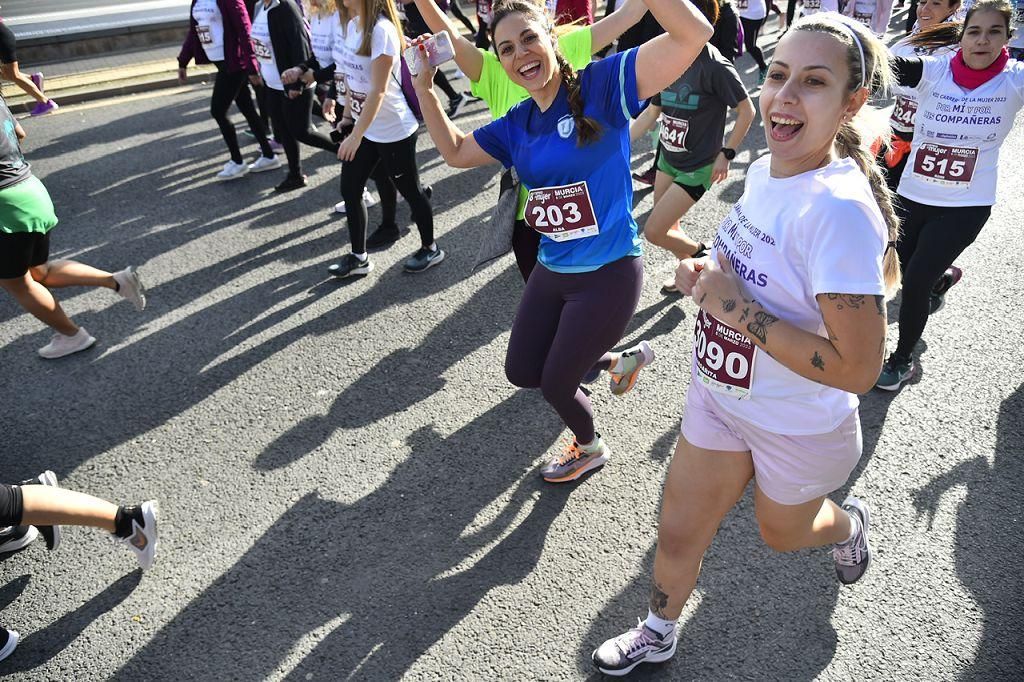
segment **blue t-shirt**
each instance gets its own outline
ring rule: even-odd
[[[531,98],[516,105],[506,115],[472,133],[482,149],[507,167],[515,166],[522,183],[532,190],[527,205],[526,221],[542,234],[538,261],[554,272],[575,273],[592,271],[621,258],[641,255],[641,243],[632,213],[632,182],[630,164],[629,122],[645,108],[637,94],[636,69],[636,48],[590,64],[580,74],[584,113],[602,126],[599,140],[578,147],[575,124],[569,109],[566,87],[562,87],[552,105],[543,113]]]

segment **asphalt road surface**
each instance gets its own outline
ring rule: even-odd
[[[35,357],[50,333],[0,296],[0,469],[10,482],[53,468],[66,486],[123,502],[157,498],[163,511],[157,566],[141,575],[130,552],[92,529],[68,528],[60,551],[50,556],[41,541],[0,563],[2,623],[23,633],[23,643],[0,671],[27,680],[595,679],[588,657],[594,647],[644,616],[661,486],[674,444],[688,380],[694,304],[658,293],[671,259],[657,249],[647,249],[645,292],[623,345],[649,338],[659,357],[628,396],[612,398],[603,382],[593,386],[598,427],[615,452],[607,468],[576,484],[553,486],[538,480],[537,467],[567,436],[537,391],[516,391],[503,377],[503,355],[522,284],[510,256],[472,275],[470,269],[498,187],[493,167],[458,173],[446,168],[423,134],[419,146],[424,179],[433,185],[438,239],[449,258],[423,275],[402,273],[401,262],[418,246],[414,232],[373,257],[378,268],[363,281],[330,282],[325,269],[347,244],[345,222],[329,210],[338,199],[338,162],[305,149],[309,189],[281,197],[272,193],[278,171],[220,185],[212,178],[228,157],[209,111],[209,90],[198,88],[76,108],[26,123],[26,153],[53,196],[61,222],[53,233],[53,253],[111,269],[136,264],[149,287],[149,308],[141,314],[107,290],[58,292],[71,315],[100,340],[93,350],[52,363]],[[1024,121],[1019,119],[1003,154],[1000,199],[978,242],[960,259],[967,275],[926,329],[920,377],[895,395],[872,392],[863,399],[864,457],[837,500],[851,490],[873,504],[875,557],[871,570],[858,585],[840,590],[826,549],[775,555],[760,542],[749,494],[723,524],[686,611],[676,659],[635,675],[640,680],[881,680],[1020,679],[1024,658],[1024,588],[1020,576],[1024,466],[1024,374],[1020,194],[1024,163]],[[731,177],[702,200],[685,225],[706,241],[741,191],[745,167],[765,149],[757,126],[738,157]],[[478,103],[458,122],[470,128],[487,120]],[[650,210],[650,192],[637,192],[637,217]],[[636,166],[649,162],[641,143]]]

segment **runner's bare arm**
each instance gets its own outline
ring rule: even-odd
[[[748,97],[737,105],[735,109],[737,116],[736,122],[725,144],[725,146],[731,149],[738,150],[750,128],[755,118],[756,114],[752,100]]]
[[[640,100],[650,98],[677,80],[691,64],[713,35],[713,29],[702,13],[686,0],[644,0],[654,17],[667,32],[639,46],[636,61],[637,92]]]
[[[456,64],[472,82],[480,80],[483,64],[483,57],[477,47],[462,35],[458,29],[432,0],[414,0],[415,4],[428,27],[435,33],[447,31],[454,47]]]
[[[702,270],[692,293],[695,301],[701,308],[742,333],[781,364],[803,377],[822,384],[855,393],[867,392],[877,380],[883,360],[886,326],[885,304],[882,296],[834,293],[819,294],[817,298],[828,337],[809,332],[779,318],[744,293],[727,257],[720,257],[720,263],[714,263],[709,259]]]
[[[383,103],[387,81],[391,73],[394,61],[398,58],[392,55],[382,54],[371,61],[370,66],[370,90],[367,94],[352,131],[341,144],[338,151],[338,159],[344,161],[349,161],[353,159],[366,131],[378,113]],[[352,91],[348,89],[346,83],[346,91],[349,101],[344,113],[349,114],[353,98]]]
[[[630,124],[630,141],[633,142],[652,129],[661,113],[661,107],[651,104]]]
[[[591,28],[591,53],[594,54],[602,50],[623,33],[640,21],[647,9],[642,0],[627,0],[624,4],[616,9],[609,15],[596,22]]]

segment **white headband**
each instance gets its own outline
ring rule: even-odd
[[[859,85],[858,87],[866,87],[866,61],[863,46],[857,33],[850,24],[845,21],[840,20],[839,22],[852,38],[858,49],[860,60],[860,67],[861,75]]]

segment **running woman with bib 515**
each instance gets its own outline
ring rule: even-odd
[[[514,0],[496,5],[493,27],[496,51],[508,77],[527,91],[531,98],[511,108],[507,115],[467,135],[447,119],[431,86],[432,70],[423,68],[415,81],[428,129],[445,161],[453,167],[469,168],[499,161],[506,167],[515,166],[529,192],[526,208],[527,224],[542,234],[538,266],[530,275],[512,329],[506,360],[506,375],[515,386],[539,388],[575,436],[562,454],[541,470],[546,481],[571,481],[606,462],[611,451],[595,431],[590,400],[579,387],[582,377],[597,364],[611,373],[613,393],[625,393],[634,385],[638,371],[654,358],[646,342],[634,353],[615,354],[608,352],[620,339],[635,310],[642,288],[641,244],[632,215],[629,125],[646,100],[676,80],[695,58],[713,32],[707,20],[686,0],[647,0],[647,5],[668,32],[643,45],[594,63],[577,73],[558,52],[550,17],[534,3]]]
[[[958,53],[953,57],[927,57],[895,60],[899,85],[915,89],[919,103],[912,149],[899,183],[897,202],[902,228],[898,251],[904,272],[897,347],[886,361],[875,386],[894,391],[914,373],[912,353],[922,335],[930,312],[942,305],[931,303],[936,287],[960,253],[973,243],[988,219],[995,201],[1000,149],[1024,103],[1024,63],[1009,59],[1006,46],[1010,37],[1011,7],[1005,0],[980,0],[967,12]],[[929,32],[923,30],[919,36],[926,39]]]
[[[899,283],[898,259],[887,243],[894,240],[898,225],[885,181],[859,129],[863,106],[872,92],[885,90],[891,78],[886,47],[864,28],[834,14],[799,19],[777,46],[759,101],[770,154],[750,166],[743,195],[720,227],[710,259],[684,260],[677,272],[678,286],[699,304],[692,373],[680,438],[665,484],[647,620],[601,645],[593,654],[594,663],[605,673],[622,676],[641,663],[668,660],[676,650],[676,621],[696,585],[702,558],[723,519],[753,479],[756,514],[764,542],[778,552],[831,545],[838,579],[847,585],[862,577],[870,562],[868,506],[850,496],[840,508],[827,497],[843,485],[859,460],[862,444],[856,394],[868,390],[881,363],[886,327],[884,295]]]

